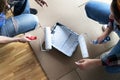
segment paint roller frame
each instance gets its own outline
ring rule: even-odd
[[[44,31],[45,37],[44,35],[45,43],[45,48],[43,50],[43,47],[41,43],[41,42],[40,40],[40,45],[41,51],[48,51],[52,49],[52,44],[51,39],[52,41],[51,34],[51,28],[49,27],[44,27]]]

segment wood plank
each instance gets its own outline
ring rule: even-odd
[[[35,56],[31,48],[28,43],[24,43],[14,42],[13,43],[5,44],[0,44],[0,80],[47,80],[47,78]]]

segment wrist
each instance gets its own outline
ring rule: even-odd
[[[101,66],[102,64],[101,59],[96,59],[95,61],[98,66]]]
[[[13,42],[20,42],[20,38],[14,38]]]

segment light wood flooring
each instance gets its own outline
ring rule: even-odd
[[[0,80],[47,80],[47,78],[44,73],[37,60],[33,52],[32,51],[32,50],[28,43],[24,43],[14,42],[15,43],[4,44],[0,44]]]

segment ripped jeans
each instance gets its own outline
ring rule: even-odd
[[[34,28],[38,25],[39,21],[36,15],[30,14],[30,9],[28,0],[20,0],[19,2],[15,4],[14,9],[14,13],[16,16],[8,18],[9,19],[6,19],[4,26],[1,27],[0,31],[0,35],[5,36],[13,37],[13,36],[23,33],[30,31],[34,29],[36,29]]]
[[[29,14],[21,14],[21,15],[13,17],[10,18],[6,20],[5,25],[1,27],[0,31],[0,35],[5,36],[13,37],[13,36],[27,32],[32,30],[36,28],[35,27],[38,25],[38,21],[39,22],[37,17],[35,15]]]

